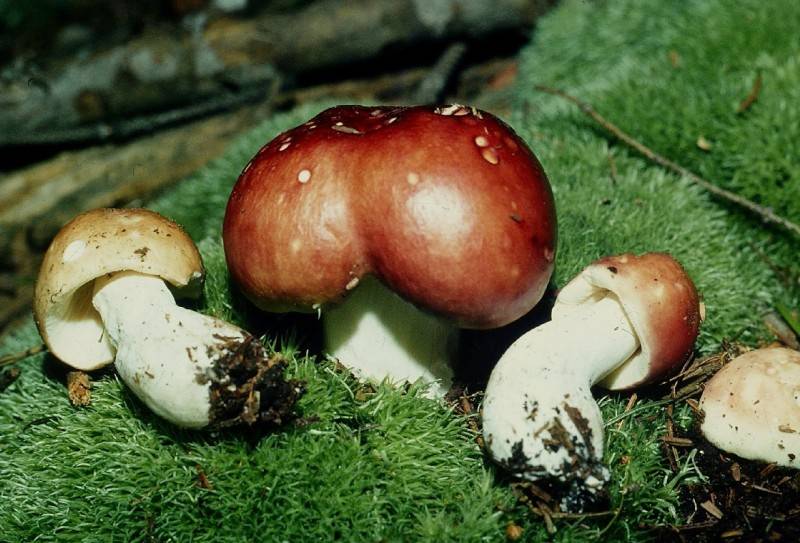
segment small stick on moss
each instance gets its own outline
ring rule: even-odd
[[[758,72],[754,81],[750,92],[746,98],[742,100],[737,109],[737,114],[741,114],[748,110],[758,99],[762,86],[762,76],[760,72]]]
[[[680,175],[685,177],[711,194],[727,202],[745,209],[757,216],[764,222],[780,226],[788,232],[800,238],[800,225],[782,217],[770,210],[734,193],[721,188],[674,162],[658,154],[631,136],[602,116],[588,104],[577,98],[559,89],[537,84],[534,88],[539,91],[560,97],[577,105],[580,110],[599,124],[617,138],[653,162]]]
[[[434,65],[426,76],[422,79],[413,95],[412,100],[414,103],[425,104],[435,104],[441,101],[449,83],[456,74],[460,64],[467,50],[466,44],[462,42],[455,42],[448,47]]]
[[[800,350],[800,343],[795,332],[778,311],[768,311],[763,318],[763,321],[766,326],[776,337],[780,342],[789,347],[796,350]]]
[[[638,400],[638,395],[634,392],[630,397],[624,409],[623,413],[627,413],[632,409]],[[616,427],[617,431],[621,429],[625,421],[624,419],[619,421]]]
[[[0,367],[13,364],[31,356],[38,354],[46,350],[46,346],[42,344],[30,348],[24,351],[10,354],[0,357]]]

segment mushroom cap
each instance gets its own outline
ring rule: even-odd
[[[610,390],[627,389],[658,380],[679,367],[691,355],[701,321],[699,298],[693,283],[680,264],[667,253],[648,253],[640,256],[625,254],[603,258],[591,264],[561,290],[553,307],[553,317],[565,316],[579,309],[581,305],[593,302],[611,294],[617,297],[634,329],[640,342],[640,349],[603,379],[600,384]]]
[[[223,230],[226,259],[233,279],[256,305],[268,311],[307,311],[324,304],[339,302],[365,275],[372,275],[412,304],[471,328],[489,328],[506,324],[526,313],[540,300],[552,273],[556,241],[556,218],[551,190],[543,169],[531,151],[512,129],[490,114],[455,104],[444,108],[340,106],[326,110],[308,122],[286,132],[263,147],[242,172],[228,202]]]
[[[63,227],[52,241],[43,259],[34,292],[34,318],[41,336],[51,353],[67,364],[81,370],[92,370],[108,364],[114,359],[115,350],[105,335],[101,319],[91,304],[94,279],[108,273],[127,270],[158,276],[180,290],[182,295],[197,296],[204,272],[200,255],[193,241],[177,224],[154,212],[143,209],[121,209],[99,208],[80,214]]]
[[[724,366],[707,382],[700,403],[704,416],[701,429],[707,440],[721,449],[747,459],[760,460],[790,467],[800,468],[800,352],[785,348],[775,347],[754,350],[739,356]]]

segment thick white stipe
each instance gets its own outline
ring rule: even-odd
[[[591,393],[591,386],[632,356],[639,347],[639,341],[624,311],[614,295],[609,293],[606,297],[568,316],[553,320],[525,334],[510,347],[495,367],[487,386],[483,407],[483,430],[487,446],[493,458],[517,476],[530,480],[549,478],[569,482],[580,478],[584,487],[589,490],[601,488],[608,477],[607,469],[602,466],[603,448],[603,421],[598,407]]]
[[[343,303],[324,312],[323,319],[326,352],[337,359],[360,377],[374,381],[413,382],[420,380],[425,383],[431,383],[430,394],[435,397],[443,397],[451,386],[453,374],[451,363],[458,336],[458,329],[433,316],[424,313],[386,288],[378,280],[367,278],[362,281]]]
[[[96,279],[92,302],[101,317],[110,341],[116,349],[115,365],[120,376],[136,395],[156,414],[181,427],[197,428],[207,426],[210,421],[209,382],[202,378],[211,367],[221,338],[243,338],[243,332],[236,326],[177,306],[172,294],[160,278],[134,272],[119,272]]]

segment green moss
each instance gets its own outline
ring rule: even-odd
[[[506,481],[483,459],[463,418],[411,391],[407,393],[384,386],[372,393],[320,357],[305,356],[304,328],[286,336],[267,326],[267,340],[290,358],[290,374],[307,381],[308,391],[298,407],[305,423],[256,437],[234,432],[212,434],[177,431],[153,417],[110,372],[97,376],[91,407],[72,409],[52,362],[39,355],[21,364],[23,375],[0,398],[0,540],[163,541],[327,540],[502,541],[504,525],[513,520],[524,528],[525,541],[549,540],[542,522],[516,503]],[[556,279],[560,285],[593,259],[609,253],[661,250],[675,254],[695,279],[709,312],[698,347],[712,352],[724,337],[755,343],[768,336],[758,314],[777,301],[797,308],[799,293],[785,288],[762,256],[798,275],[797,242],[761,228],[758,223],[632,154],[564,102],[531,89],[537,82],[561,87],[593,103],[599,111],[655,149],[720,184],[759,201],[796,220],[800,219],[798,137],[798,37],[790,29],[800,27],[800,7],[794,1],[645,1],[585,2],[567,0],[541,23],[531,45],[522,54],[517,106],[510,121],[535,149],[551,178],[558,206],[560,235]],[[610,489],[615,516],[558,521],[556,540],[650,540],[649,526],[677,522],[677,486],[698,476],[689,461],[677,475],[662,460],[657,438],[665,429],[663,406],[645,398],[641,408],[607,429],[607,457],[613,476]],[[239,172],[258,147],[280,131],[305,120],[324,105],[316,104],[274,117],[233,144],[228,153],[152,203],[152,207],[181,222],[199,243],[209,273],[202,310],[250,326],[253,315],[229,287],[219,231],[228,193]],[[0,345],[0,353],[22,350],[38,341],[31,323]],[[760,70],[764,84],[757,101],[743,115],[735,112]],[[603,397],[602,410],[609,421],[623,412],[626,396]],[[695,147],[700,134],[714,144],[708,153]],[[685,408],[675,413],[684,428],[691,418]],[[198,469],[205,474],[212,488],[199,486]]]

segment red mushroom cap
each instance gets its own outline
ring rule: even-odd
[[[282,134],[262,148],[241,174],[228,202],[223,231],[226,258],[233,278],[256,305],[267,310],[302,310],[341,299],[366,275],[371,273],[409,302],[471,328],[491,328],[511,322],[526,313],[540,300],[552,273],[556,240],[556,218],[551,190],[543,169],[529,148],[507,125],[488,113],[456,105],[442,108],[341,106],[326,110],[308,122]]]
[[[566,315],[585,303],[601,298],[609,292],[618,298],[639,339],[640,349],[627,361],[602,380],[602,386],[614,390],[631,388],[660,379],[680,366],[692,353],[701,320],[699,299],[694,284],[680,264],[667,253],[648,253],[641,256],[629,254],[602,258],[591,264],[559,292],[552,315]]]

